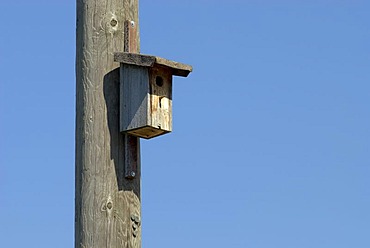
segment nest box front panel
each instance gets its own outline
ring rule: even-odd
[[[156,128],[165,132],[172,132],[172,74],[170,69],[161,67],[154,67],[149,69],[150,86],[150,107],[151,117],[150,115],[151,126]]]

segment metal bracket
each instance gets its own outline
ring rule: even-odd
[[[124,24],[124,40],[125,38],[124,45],[124,52],[133,53],[139,53],[137,38],[138,37],[137,32],[137,26],[135,22],[127,20]]]
[[[138,174],[138,163],[140,163],[140,142],[139,138],[125,133],[123,134],[124,140],[124,154],[125,178],[130,179],[134,179]],[[127,20],[124,24],[124,52],[137,53],[139,52],[137,38],[137,25],[132,21]]]
[[[128,134],[123,134],[124,136],[124,153],[125,174],[125,178],[130,179],[132,179],[136,177],[138,173],[138,163],[140,163],[140,142],[139,138]]]

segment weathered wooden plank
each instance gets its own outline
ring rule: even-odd
[[[150,125],[166,132],[172,132],[172,74],[169,68],[165,68],[167,69],[153,67],[149,69],[150,79],[150,102],[149,100],[150,108],[150,114],[149,118],[150,122]]]
[[[120,96],[121,102],[120,115],[121,131],[131,130],[136,128],[139,126],[143,126],[147,125],[147,117],[149,113],[150,109],[148,108],[149,96],[149,77],[147,68],[133,65],[124,64],[121,68],[121,87]]]
[[[124,136],[120,133],[119,120],[119,64],[113,61],[113,52],[124,50],[124,20],[132,20],[138,25],[138,0],[77,0],[76,87],[76,136],[75,225],[75,248],[100,248],[104,247],[115,248],[121,247],[136,248],[141,247],[141,233],[140,229],[133,230],[132,214],[141,219],[140,200],[140,157],[138,157],[137,168],[137,175],[132,179],[126,179],[124,170],[125,152]]]
[[[141,54],[122,52],[118,52],[114,53],[114,61],[117,62],[133,65],[149,67],[153,67],[156,60],[155,56],[146,56]]]
[[[155,63],[159,65],[165,66],[171,68],[172,70],[172,74],[176,76],[178,76],[187,77],[192,70],[193,70],[192,66],[178,62],[173,61],[165,59],[166,58],[156,57],[155,56],[156,60]]]
[[[123,52],[123,53],[119,52],[118,54],[118,52],[114,54],[114,60],[121,63],[134,65],[148,67],[152,67],[156,65],[167,67],[171,69],[173,75],[187,77],[192,70],[192,66],[178,62],[173,61],[163,58],[157,56],[147,55],[132,53]]]

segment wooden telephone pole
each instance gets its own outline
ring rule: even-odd
[[[140,175],[140,150],[138,138],[121,134],[119,128],[119,63],[114,62],[113,52],[124,51],[125,39],[124,24],[129,19],[136,27],[135,31],[136,51],[129,51],[139,53],[138,13],[138,0],[77,0],[77,32],[76,55],[76,127],[75,214],[75,248],[114,248],[119,247],[136,248],[141,247]],[[132,160],[135,165],[135,173],[129,177],[125,176],[125,160]]]
[[[139,54],[138,0],[77,0],[77,10],[76,103],[76,124],[75,239],[75,248],[141,248],[141,223],[140,178],[141,170],[139,137],[148,139],[172,132],[172,76],[186,77],[192,70],[191,66],[156,56]]]

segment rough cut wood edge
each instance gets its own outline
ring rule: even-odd
[[[157,65],[167,67],[172,69],[172,74],[176,76],[178,76],[187,77],[192,70],[193,70],[192,66],[178,62],[173,61],[163,58],[157,56],[147,55],[132,53],[120,52],[116,52],[118,53],[114,53],[114,61],[126,64],[130,64],[140,66],[149,67],[153,67]]]

